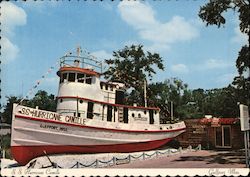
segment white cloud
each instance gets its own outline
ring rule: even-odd
[[[2,2],[1,5],[1,13],[0,20],[2,24],[1,26],[2,30],[2,34],[6,36],[10,36],[13,35],[15,27],[24,25],[26,24],[26,20],[27,16],[24,10],[21,8],[17,6],[10,2]]]
[[[144,29],[149,27],[150,26],[154,26],[158,24],[154,17],[154,12],[152,8],[149,5],[143,4],[138,1],[123,1],[119,3],[118,8],[119,11],[123,20],[127,22],[130,25],[137,29]]]
[[[202,69],[218,69],[227,68],[233,66],[233,64],[234,63],[223,60],[217,59],[210,59],[206,61],[205,62],[205,63],[200,66]]]
[[[171,66],[171,69],[172,71],[177,73],[184,74],[188,73],[189,71],[188,67],[184,64],[178,64]]]
[[[242,45],[247,44],[248,40],[248,39],[247,35],[241,32],[239,26],[238,26],[234,28],[234,35],[231,39],[232,44],[233,43],[237,43]]]
[[[140,37],[145,40],[152,42],[152,45],[164,46],[163,49],[169,48],[168,46],[173,43],[178,42],[184,41],[188,41],[198,36],[199,36],[199,31],[194,27],[198,25],[196,25],[193,20],[188,22],[185,18],[178,16],[174,16],[170,21],[162,23],[155,18],[155,12],[148,3],[142,3],[138,1],[121,1],[118,6],[118,10],[121,16],[121,18],[135,29],[137,30]],[[156,47],[151,47],[154,49]]]
[[[10,39],[14,34],[14,31],[17,26],[21,26],[26,24],[26,20],[27,16],[24,10],[10,2],[2,2],[1,5],[1,13],[0,20],[2,24],[1,23],[2,35],[2,42],[1,40],[2,52],[1,59],[4,63],[8,63],[8,62],[13,60],[17,57],[19,50],[18,46],[12,43]]]
[[[174,16],[169,22],[155,26],[155,28],[150,28],[143,30],[142,29],[139,33],[142,38],[157,43],[165,44],[169,44],[177,42],[186,41],[190,40],[198,36],[198,31],[182,17],[178,16]]]
[[[2,50],[1,55],[1,59],[3,63],[4,64],[8,63],[10,61],[14,60],[17,56],[19,52],[19,48],[10,41],[9,40],[9,39],[3,36],[1,42],[1,47],[2,45],[1,52]]]

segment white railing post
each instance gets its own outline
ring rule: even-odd
[[[190,144],[188,147],[188,150],[192,151],[190,150],[192,150],[192,146]]]
[[[113,157],[113,165],[116,165],[116,157]]]
[[[98,159],[96,159],[96,168],[98,168],[99,164],[98,163]]]
[[[171,150],[169,148],[168,150],[168,155],[172,154],[171,153]]]
[[[179,152],[182,153],[182,147],[179,147]]]
[[[128,158],[130,164],[131,161],[131,157],[129,153]]]
[[[5,159],[5,155],[6,157],[5,153],[6,155],[5,150],[5,149],[3,149],[3,159]]]

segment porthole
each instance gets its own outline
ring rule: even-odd
[[[141,114],[139,112],[138,117],[139,118],[141,118]]]
[[[78,101],[82,104],[83,102],[83,100]]]
[[[132,115],[133,118],[135,116],[133,112]]]

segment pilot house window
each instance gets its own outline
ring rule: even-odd
[[[78,82],[84,83],[84,74],[79,73],[78,72],[77,77]]]
[[[60,83],[65,82],[63,81],[67,80],[67,73],[63,73],[60,79]]]
[[[90,75],[86,75],[86,82],[87,84],[91,84],[92,82],[92,77]]]
[[[75,73],[69,73],[69,76],[68,81],[71,82],[75,82]]]

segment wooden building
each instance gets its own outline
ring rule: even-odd
[[[185,120],[185,123],[187,127],[186,132],[182,134],[176,138],[179,142],[181,147],[185,147],[189,145],[196,146],[200,143],[204,148],[211,149],[239,149],[244,148],[244,139],[243,132],[241,132],[240,125],[240,119],[238,118],[203,118],[199,119],[191,119]]]

